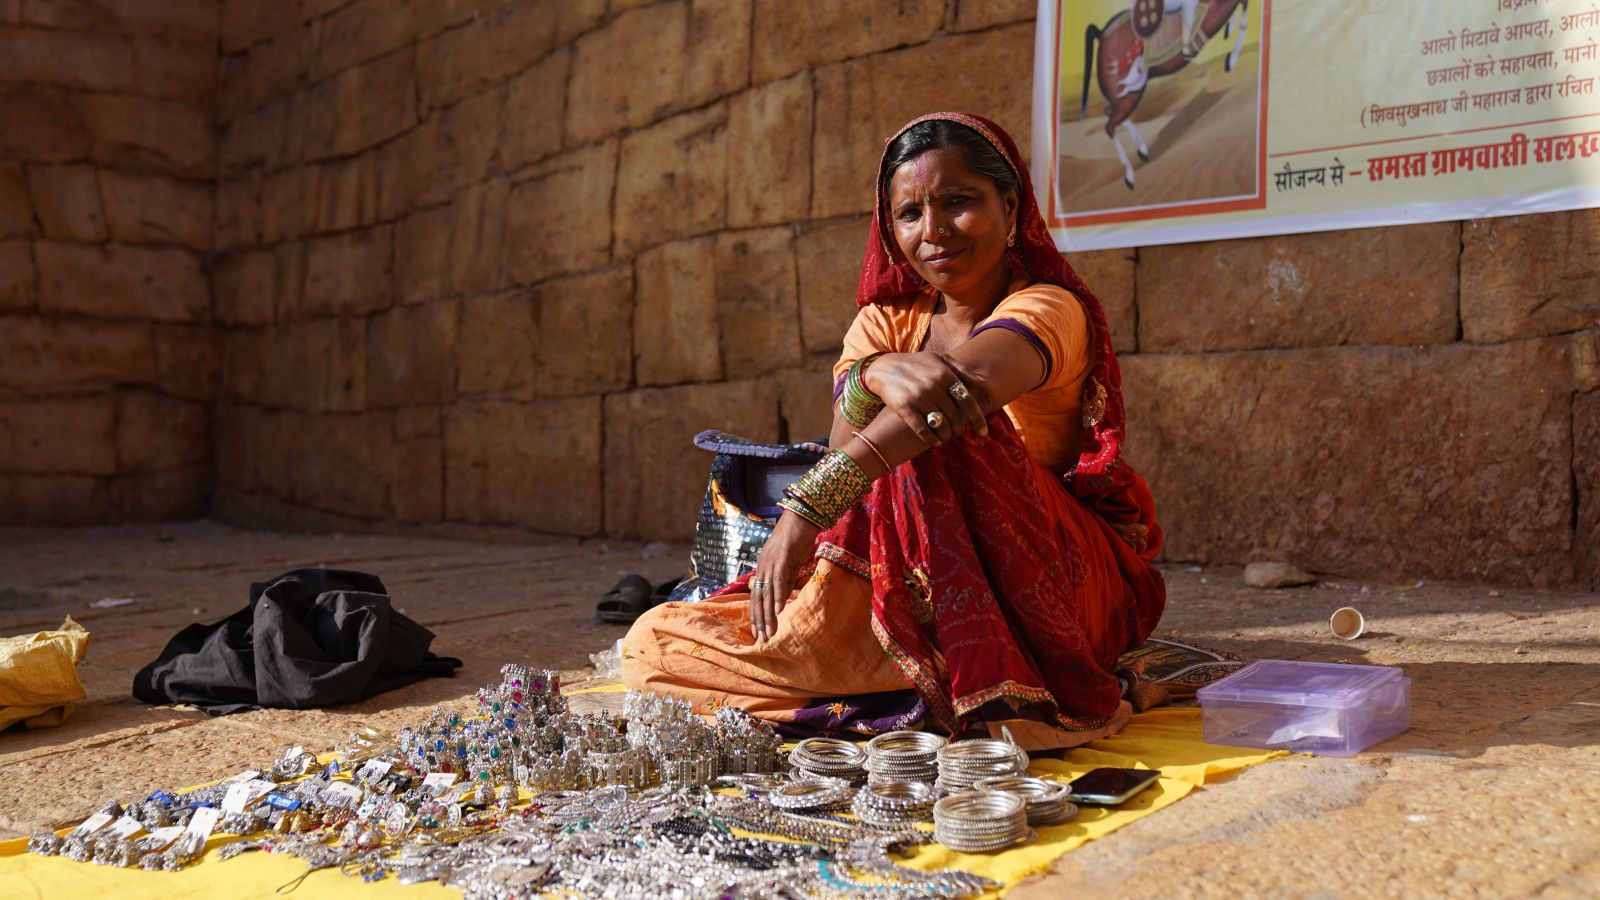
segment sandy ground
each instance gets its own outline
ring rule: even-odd
[[[107,798],[141,796],[153,788],[195,783],[259,764],[291,742],[326,748],[360,721],[382,727],[409,720],[433,705],[465,699],[509,660],[581,672],[589,653],[611,644],[623,629],[593,622],[592,602],[624,571],[659,579],[678,574],[686,549],[603,543],[488,544],[381,537],[277,535],[196,523],[121,529],[0,531],[0,634],[51,628],[71,613],[95,634],[81,673],[90,695],[65,727],[0,735],[0,834],[70,823]],[[1299,758],[1257,766],[1062,858],[1053,872],[1021,886],[1015,898],[1052,898],[1085,891],[1108,897],[1185,896],[1392,897],[1432,896],[1600,896],[1600,597],[1458,584],[1397,584],[1331,576],[1320,587],[1275,591],[1248,589],[1235,571],[1173,568],[1169,572],[1171,602],[1159,633],[1258,657],[1400,664],[1414,680],[1413,730],[1353,759]],[[427,681],[348,707],[305,712],[263,711],[213,719],[189,709],[144,707],[128,695],[131,676],[184,624],[219,619],[244,603],[248,584],[294,567],[319,564],[362,569],[382,576],[400,608],[439,634],[434,649],[466,661],[458,678]],[[1326,615],[1344,604],[1360,607],[1372,623],[1371,635],[1347,644],[1327,635]],[[134,598],[132,605],[98,611],[89,605],[102,598]]]
[[[1077,93],[1064,105],[1060,130],[1060,181],[1067,210],[1072,213],[1252,195],[1256,192],[1259,44],[1249,42],[1234,72],[1226,74],[1222,54],[1189,66],[1174,75],[1151,80],[1131,119],[1151,150],[1148,162],[1137,157],[1137,142],[1120,125],[1116,134],[1134,167],[1136,183],[1132,191],[1124,184],[1124,169],[1110,140],[1105,136],[1106,105],[1097,88],[1091,88],[1088,119],[1077,120]]]

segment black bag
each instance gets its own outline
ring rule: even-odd
[[[264,707],[303,709],[352,702],[430,677],[452,676],[462,661],[428,652],[434,633],[393,609],[381,580],[364,572],[303,568],[251,586],[249,604],[220,622],[187,626],[169,641],[157,660],[138,671],[132,689],[136,698],[150,704],[191,704],[214,716]]]
[[[827,453],[826,440],[796,444],[762,444],[710,429],[695,436],[695,446],[714,453],[708,486],[701,505],[692,550],[689,575],[673,590],[668,600],[698,602],[754,568],[761,549],[783,511],[776,505],[786,487],[812,467]]]

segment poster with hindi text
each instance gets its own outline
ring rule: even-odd
[[[1042,209],[1060,248],[1075,251],[1529,213],[1600,206],[1600,4],[1586,0],[1040,0],[1036,54],[1033,166]]]

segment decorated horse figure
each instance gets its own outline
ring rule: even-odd
[[[1237,32],[1224,69],[1231,73],[1244,46],[1249,0],[1135,0],[1133,7],[1112,17],[1103,28],[1092,24],[1086,29],[1086,56],[1080,118],[1086,118],[1091,74],[1096,76],[1100,92],[1107,102],[1105,131],[1125,169],[1124,182],[1131,191],[1135,185],[1134,168],[1117,135],[1118,125],[1126,129],[1136,142],[1140,160],[1149,161],[1149,147],[1131,119],[1151,79],[1173,74],[1186,67],[1210,39],[1220,32],[1227,39],[1237,17]]]

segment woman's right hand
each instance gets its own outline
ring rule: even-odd
[[[886,411],[891,411],[928,445],[937,446],[964,433],[969,427],[983,435],[987,435],[987,420],[973,387],[966,384],[965,399],[960,399],[950,390],[959,380],[956,370],[946,359],[932,352],[884,354],[872,362],[865,372],[866,386],[883,400]],[[929,413],[938,412],[942,421],[936,429],[928,421]]]

